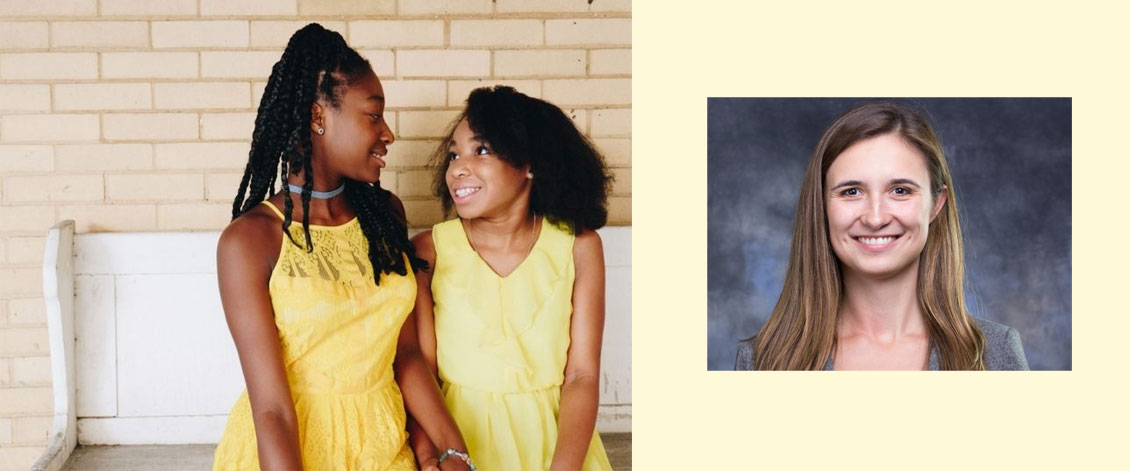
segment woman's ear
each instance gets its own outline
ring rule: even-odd
[[[311,119],[310,128],[312,133],[319,135],[323,135],[325,132],[324,108],[316,101],[312,104],[311,113]]]
[[[930,220],[932,222],[934,221],[944,206],[948,197],[948,187],[943,186],[939,194],[935,197],[934,206]]]

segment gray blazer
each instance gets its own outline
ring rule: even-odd
[[[974,317],[986,338],[986,344],[984,359],[987,370],[1012,371],[1029,369],[1019,335],[1016,329],[990,321]],[[754,370],[754,338],[739,343],[734,370]],[[939,370],[939,362],[937,349],[931,344],[928,370]],[[833,370],[833,359],[830,355],[822,369],[826,370]]]

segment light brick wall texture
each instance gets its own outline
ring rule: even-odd
[[[403,198],[411,226],[424,228],[445,218],[431,193],[428,158],[472,88],[504,84],[559,105],[603,152],[616,180],[610,202],[610,225],[631,225],[631,9],[629,0],[331,0],[57,0],[40,2],[0,0],[0,470],[28,468],[45,446],[53,412],[49,350],[40,269],[47,230],[57,222],[73,218],[78,232],[221,230],[228,223],[231,203],[245,164],[258,103],[271,69],[294,31],[312,20],[338,32],[371,63],[386,88],[389,121],[396,135],[381,184]]]

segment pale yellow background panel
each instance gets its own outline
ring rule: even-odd
[[[739,2],[694,3],[636,2],[633,21],[633,155],[633,217],[637,235],[634,246],[634,469],[1130,469],[1125,447],[1130,441],[1130,394],[1120,341],[1130,329],[1126,304],[1117,294],[1127,291],[1126,214],[1127,133],[1130,105],[1125,11],[1086,2],[1041,5],[1030,3],[932,3],[913,8],[902,2],[878,3],[864,9],[855,2],[806,2],[788,6],[755,7]],[[1058,96],[1073,97],[1072,241],[1081,250],[1073,253],[1073,359],[1071,372],[989,373],[748,373],[706,371],[707,96]],[[1067,197],[1068,188],[1046,188]]]

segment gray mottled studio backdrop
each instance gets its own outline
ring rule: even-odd
[[[1018,328],[1030,367],[1035,370],[1071,370],[1071,100],[1056,99],[894,99],[923,111],[941,138],[953,176],[965,244],[968,307],[974,315]],[[781,99],[709,98],[708,107],[708,370],[732,370],[737,340],[753,336],[768,317],[778,298],[787,265],[793,219],[800,183],[809,158],[825,127],[838,115],[863,99]]]

